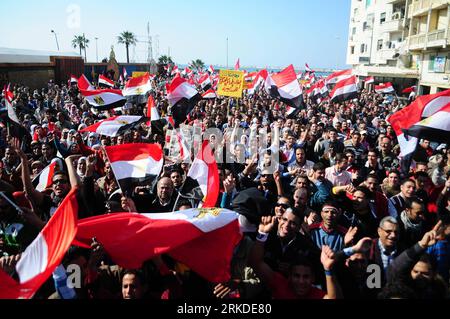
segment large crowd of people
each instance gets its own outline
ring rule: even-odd
[[[241,241],[235,249],[230,267],[231,281],[212,284],[178,261],[164,254],[147,261],[140,269],[124,269],[108,256],[101,243],[93,239],[91,249],[71,246],[62,263],[33,298],[90,299],[206,299],[235,298],[252,300],[342,298],[447,298],[449,294],[450,246],[450,146],[421,139],[407,170],[401,165],[398,140],[387,118],[406,103],[362,88],[358,98],[339,103],[331,103],[329,99],[313,100],[304,95],[305,107],[293,116],[289,115],[287,105],[269,96],[261,89],[252,95],[244,95],[242,99],[222,97],[200,101],[188,116],[183,127],[199,127],[216,155],[220,179],[220,192],[216,206],[244,213],[248,223]],[[171,212],[196,207],[200,204],[199,198],[186,196],[197,182],[186,175],[190,165],[171,155],[167,137],[173,128],[168,121],[161,130],[145,123],[114,138],[79,131],[113,115],[146,115],[146,105],[128,102],[118,110],[98,111],[91,107],[79,92],[76,85],[56,84],[50,81],[47,87],[37,90],[17,84],[10,85],[14,96],[12,104],[21,123],[30,133],[30,139],[10,136],[4,113],[0,129],[0,190],[24,212],[20,215],[11,203],[0,196],[0,269],[14,277],[19,256],[43,228],[72,187],[79,187],[79,218],[122,212],[152,213]],[[128,194],[122,193],[104,150],[106,146],[126,143],[159,143],[166,151],[166,163],[155,184],[138,186]],[[162,117],[171,113],[163,82],[171,79],[159,75],[153,81],[155,104]],[[39,191],[33,180],[52,162],[57,163],[49,188]],[[82,274],[81,287],[70,288],[62,278],[67,278],[66,267],[79,264]],[[205,134],[213,129],[220,134]]]

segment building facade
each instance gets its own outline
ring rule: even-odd
[[[444,89],[450,88],[449,73],[450,66],[449,39],[450,0],[352,0],[349,28],[349,37],[347,57],[347,64],[353,65],[354,73],[362,77],[374,76],[377,82],[392,82],[398,93],[407,86],[418,85],[420,94],[434,93]]]

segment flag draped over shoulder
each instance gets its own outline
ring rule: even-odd
[[[144,261],[164,253],[185,264],[194,271],[207,280],[213,282],[222,282],[230,280],[230,264],[234,249],[242,237],[239,227],[238,214],[230,210],[216,208],[208,209],[202,208],[185,210],[171,213],[147,214],[125,213],[118,213],[93,217],[81,220],[78,226],[77,241],[88,244],[92,237],[96,237],[103,246],[114,262],[125,268],[140,268]]]
[[[77,224],[78,204],[76,196],[77,189],[72,189],[65,198],[54,214],[42,230],[31,244],[26,249],[22,254],[15,268],[19,278],[19,283],[0,269],[0,299],[28,299],[32,297],[46,280],[50,277],[55,268],[59,265],[74,239],[77,232]]]

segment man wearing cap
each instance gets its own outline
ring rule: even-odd
[[[321,212],[322,222],[310,225],[310,235],[314,243],[321,249],[325,245],[329,246],[335,253],[343,249],[353,238],[350,238],[350,236],[346,236],[347,231],[348,230],[338,224],[338,221],[341,215],[341,211],[337,204],[331,201],[327,201],[323,206]]]

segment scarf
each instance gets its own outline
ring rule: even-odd
[[[420,232],[422,228],[422,222],[420,222],[417,224],[413,223],[408,217],[406,211],[403,211],[401,214],[401,219],[405,226],[406,231],[407,230],[410,230],[414,232]]]

